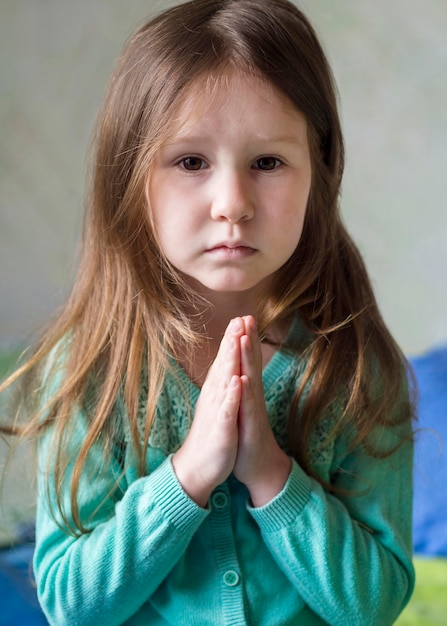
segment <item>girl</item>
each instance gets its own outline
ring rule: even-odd
[[[128,42],[111,80],[97,126],[96,149],[79,274],[66,307],[29,362],[16,375],[27,372],[27,398],[32,417],[22,434],[39,436],[39,491],[34,565],[40,601],[51,624],[125,624],[381,625],[392,624],[412,594],[414,576],[411,561],[411,413],[403,358],[382,322],[361,257],[341,223],[337,205],[343,168],[343,146],[332,76],[320,44],[304,15],[287,0],[195,0],[168,10],[141,28]]]

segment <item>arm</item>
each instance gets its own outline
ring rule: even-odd
[[[122,497],[113,491],[121,469],[115,459],[107,472],[103,469],[81,485],[81,515],[93,531],[75,538],[59,526],[49,511],[49,504],[56,508],[54,490],[48,503],[45,491],[46,476],[44,466],[50,441],[48,436],[40,445],[39,457],[41,468],[39,475],[39,491],[34,564],[39,598],[50,623],[60,626],[82,624],[86,626],[106,623],[110,626],[121,624],[132,616],[149,597],[168,574],[185,551],[189,542],[207,515],[207,511],[200,508],[184,493],[174,474],[170,458],[164,460],[153,473],[132,483]]]
[[[325,492],[319,483],[310,477],[294,461],[292,469],[283,462],[284,457],[269,428],[262,391],[260,346],[251,317],[245,319],[246,336],[241,337],[241,362],[243,389],[240,413],[239,449],[234,472],[248,488],[252,506],[250,511],[260,528],[265,542],[278,564],[312,610],[333,626],[353,624],[384,626],[392,623],[408,601],[414,585],[414,574],[411,561],[412,461],[412,444],[407,443],[386,459],[374,458],[361,449],[348,455],[346,440],[340,439],[336,444],[330,480],[339,491],[349,495],[336,497]],[[381,433],[380,444],[391,450],[405,433],[386,431]]]
[[[265,542],[275,559],[310,607],[326,621],[335,626],[353,624],[383,626],[393,623],[411,596],[414,584],[414,573],[411,561],[411,505],[412,453],[411,444],[405,444],[387,460],[381,460],[366,456],[349,456],[344,459],[335,485],[352,491],[365,491],[365,483],[359,476],[366,476],[369,484],[367,491],[362,495],[340,498],[327,494],[318,483],[306,475],[296,463],[283,491],[266,506],[249,510],[260,527]]]
[[[40,601],[51,622],[61,626],[65,624],[119,624],[130,618],[153,593],[178,561],[209,511],[203,509],[213,488],[225,480],[233,467],[237,451],[237,420],[241,389],[240,379],[235,375],[239,370],[239,337],[243,328],[237,324],[229,327],[214,365],[202,390],[192,427],[185,442],[172,459],[160,458],[161,466],[148,476],[123,485],[118,485],[122,469],[118,460],[113,458],[107,469],[102,462],[102,452],[98,446],[90,451],[79,489],[81,521],[93,530],[79,537],[67,534],[60,516],[54,519],[50,511],[57,513],[55,489],[50,490],[49,503],[46,494],[46,480],[52,481],[52,474],[47,477],[45,468],[51,445],[51,433],[40,444],[39,501],[37,519],[37,542],[35,556],[35,569]],[[75,458],[87,431],[87,417],[82,414],[76,417],[77,429],[75,441],[71,441],[69,453]],[[65,490],[65,503],[70,511],[68,486]]]

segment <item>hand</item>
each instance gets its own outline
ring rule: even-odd
[[[289,476],[291,467],[291,461],[277,443],[270,426],[266,410],[262,380],[262,358],[261,345],[253,316],[247,316],[243,318],[246,333],[240,337],[241,374],[242,392],[239,413],[239,427],[238,450],[234,470],[236,477],[247,486],[254,506],[262,506],[276,496],[283,488]]]
[[[244,332],[244,324],[242,318],[236,318],[230,322],[226,330],[217,355],[209,371],[198,400],[191,428],[182,446],[173,457],[173,466],[177,477],[186,493],[201,506],[205,506],[210,494],[215,487],[225,481],[233,469],[236,459],[238,447],[238,416],[242,390],[242,382],[240,376],[241,359],[240,340]]]

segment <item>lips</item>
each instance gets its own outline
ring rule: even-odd
[[[248,245],[244,242],[222,242],[208,249],[207,252],[211,255],[226,260],[241,260],[249,257],[256,253],[256,249]]]
[[[224,241],[210,247],[207,251],[211,252],[215,250],[225,249],[232,250],[243,249],[255,251],[255,249],[247,243],[243,241]]]

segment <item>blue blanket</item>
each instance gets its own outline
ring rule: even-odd
[[[26,544],[12,548],[0,550],[0,626],[42,626],[48,624],[38,604],[35,586],[32,579],[31,564],[33,549],[33,544]]]
[[[413,528],[415,553],[422,555],[447,557],[447,346],[411,360],[419,389],[418,415],[419,417],[418,430],[415,447]]]

